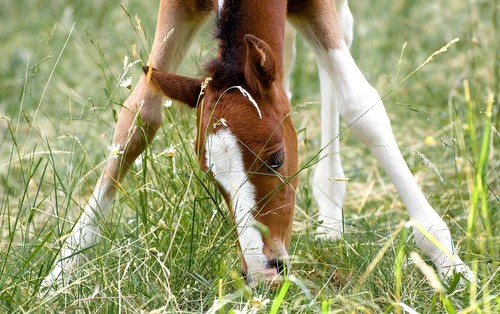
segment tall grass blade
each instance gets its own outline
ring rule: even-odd
[[[285,279],[278,292],[274,299],[270,309],[269,314],[275,314],[279,313],[279,311],[281,304],[282,304],[289,289],[291,284],[291,280],[287,277]]]

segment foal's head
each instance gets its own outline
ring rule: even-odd
[[[244,57],[238,62],[229,62],[218,57],[207,65],[207,79],[203,81],[157,71],[153,70],[151,75],[154,85],[158,87],[168,96],[183,102],[197,109],[197,135],[195,148],[201,167],[212,175],[232,212],[235,222],[242,254],[243,271],[247,274],[249,279],[260,278],[271,280],[288,265],[286,247],[289,243],[295,200],[295,189],[298,181],[294,178],[298,166],[296,133],[290,117],[290,105],[282,84],[281,67],[268,45],[263,41],[252,35],[246,35],[244,39],[245,45],[242,51]]]

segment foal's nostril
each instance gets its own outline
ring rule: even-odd
[[[288,259],[275,258],[268,261],[267,267],[270,268],[276,268],[278,274],[283,275],[288,275],[288,274],[290,270],[290,264],[288,260]]]
[[[290,273],[290,261],[286,258],[274,258],[268,261],[265,268],[261,269],[259,273],[250,274],[246,271],[242,269],[241,274],[247,285],[251,286],[255,285],[258,281],[262,279],[267,282],[267,281],[271,281],[275,284],[281,283],[280,279],[276,277],[278,275],[285,276]]]

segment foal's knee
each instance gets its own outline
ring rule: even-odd
[[[123,158],[122,162],[129,165],[143,152],[146,147],[152,140],[162,121],[162,104],[163,96],[150,88],[146,82],[145,74],[143,75],[135,89],[125,102],[119,114],[114,136],[113,144],[120,147]]]

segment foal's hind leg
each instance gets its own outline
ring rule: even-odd
[[[318,66],[321,96],[321,149],[319,155],[319,160],[313,178],[313,195],[318,205],[319,211],[317,220],[321,223],[317,230],[317,237],[334,238],[341,237],[343,230],[343,214],[342,209],[343,203],[346,193],[346,183],[340,157],[339,124],[339,116],[336,91],[328,73],[319,63]]]
[[[70,272],[80,259],[78,252],[99,242],[101,238],[99,228],[100,221],[106,218],[108,209],[112,202],[117,187],[134,161],[144,150],[155,134],[161,123],[162,117],[162,95],[151,89],[146,80],[146,76],[142,75],[136,87],[126,101],[119,114],[114,134],[113,143],[119,152],[108,157],[104,170],[87,205],[61,249],[60,259],[42,283],[42,287],[48,288],[55,282],[63,277],[67,282],[68,276],[63,272]],[[203,22],[212,5],[210,0],[184,1],[162,0],[160,4],[157,25],[150,62],[153,67],[163,71],[175,71],[187,50],[193,37]]]
[[[319,215],[317,220],[322,223],[317,230],[317,237],[336,238],[341,236],[343,229],[343,216],[342,209],[343,203],[346,193],[346,183],[340,157],[339,124],[339,114],[335,86],[329,74],[320,63],[318,63],[321,97],[321,150],[319,155],[319,159],[313,180],[313,194],[319,208]],[[348,46],[351,44],[353,31],[353,19],[346,0],[336,0],[336,7],[342,34]]]
[[[412,221],[418,228],[414,227],[415,239],[418,246],[436,266],[440,275],[450,274],[450,270],[455,270],[463,273],[467,277],[472,278],[472,273],[456,254],[449,229],[445,223],[429,204],[415,181],[402,156],[393,135],[389,120],[380,97],[376,90],[368,83],[350,55],[347,45],[343,39],[333,4],[330,0],[320,0],[318,1],[290,1],[289,14],[290,20],[314,49],[320,64],[329,75],[337,91],[338,109],[341,116],[352,131],[353,135],[364,143],[380,162],[386,172],[392,180],[407,208]],[[418,230],[419,228],[432,237],[431,239]],[[440,245],[433,244],[435,239]]]
[[[343,179],[344,175],[340,159],[339,126],[339,118],[336,94],[329,74],[318,63],[321,95],[321,149],[313,180],[313,194],[319,208],[318,220],[321,224],[317,231],[318,237],[336,238],[341,235],[343,228],[342,206],[346,192],[346,183]],[[284,56],[285,82],[285,89],[290,100],[292,93],[290,89],[291,70],[295,61],[295,43],[296,31],[287,24],[285,35]],[[353,18],[346,0],[336,0],[337,10],[344,39],[350,47],[353,35]]]

